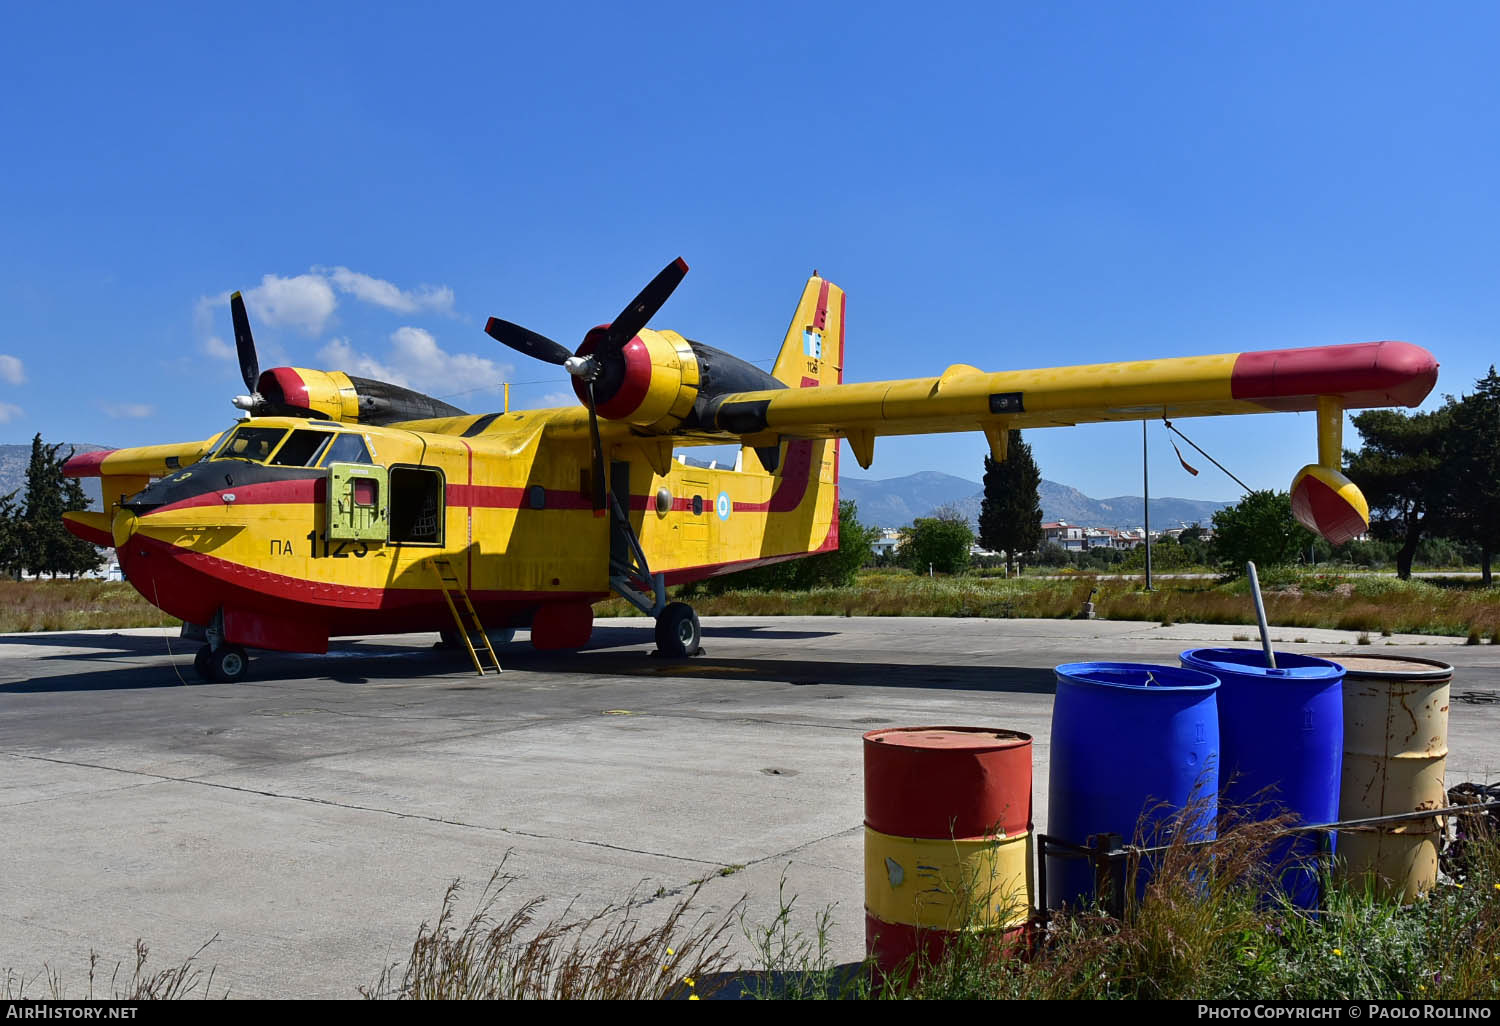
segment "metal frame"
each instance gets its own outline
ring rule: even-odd
[[[1090,836],[1087,843],[1082,845],[1043,833],[1037,835],[1037,875],[1039,900],[1036,904],[1037,918],[1046,919],[1047,857],[1051,855],[1066,859],[1090,859],[1095,865],[1095,895],[1108,894],[1106,908],[1113,917],[1122,920],[1124,912],[1125,874],[1129,859],[1160,853],[1176,847],[1187,848],[1207,847],[1217,843],[1217,839],[1146,847],[1123,844],[1120,834],[1104,833]],[[1319,824],[1285,828],[1277,832],[1276,837],[1318,832],[1321,841],[1317,857],[1325,861],[1332,852],[1326,836],[1336,831],[1433,818],[1449,815],[1478,813],[1500,808],[1500,799],[1483,802]]]
[[[621,597],[650,617],[659,617],[667,604],[664,574],[650,572],[647,559],[636,535],[613,490],[609,489],[606,493],[611,516],[611,539],[609,563],[611,588]],[[649,583],[651,590],[648,594],[638,583]],[[623,549],[626,559],[616,555]]]

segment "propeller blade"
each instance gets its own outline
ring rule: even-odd
[[[593,452],[593,508],[596,513],[605,510],[605,464],[598,424],[593,380],[587,380],[586,384],[589,398],[589,418]]]
[[[254,396],[259,376],[258,360],[245,306],[241,293],[236,290],[230,298],[231,311],[236,348],[243,378],[249,392]]]
[[[601,349],[605,347],[620,348],[641,330],[667,300],[688,271],[688,266],[680,256],[664,268],[631,302],[612,322]]]
[[[539,360],[556,365],[561,365],[574,354],[557,342],[514,323],[491,316],[484,329],[490,337],[512,349]]]

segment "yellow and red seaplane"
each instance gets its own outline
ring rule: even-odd
[[[126,576],[148,601],[203,631],[196,667],[204,678],[237,681],[248,671],[246,648],[323,653],[331,636],[440,631],[498,668],[486,631],[528,627],[536,649],[576,649],[590,640],[594,603],[616,593],[656,620],[656,644],[669,656],[696,654],[701,630],[693,609],[667,598],[667,586],[838,548],[838,448],[845,439],[861,467],[871,466],[877,436],[981,430],[1002,461],[1009,431],[1094,422],[1315,410],[1318,458],[1293,479],[1294,511],[1305,525],[1337,544],[1367,528],[1368,504],[1339,468],[1345,409],[1419,405],[1436,383],[1437,361],[1420,346],[1390,341],[992,373],[956,364],[935,377],[845,384],[845,293],[815,272],[805,285],[771,372],[673,331],[646,327],[688,270],[680,258],[667,266],[613,321],[588,331],[575,351],[512,322],[490,318],[486,333],[518,352],[566,369],[579,400],[577,407],[470,414],[409,389],[340,372],[280,367],[261,372],[244,304],[237,292],[230,303],[246,394],[233,401],[249,415],[206,440],[81,454],[67,463],[66,474],[102,478],[104,511],[66,514],[74,534],[115,549]],[[674,446],[739,444],[735,467],[706,469],[674,458]]]

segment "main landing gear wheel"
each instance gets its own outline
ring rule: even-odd
[[[674,602],[667,605],[656,621],[655,636],[658,649],[662,655],[670,657],[683,657],[697,655],[701,650],[701,629],[696,612],[686,603]]]
[[[210,653],[209,662],[214,680],[226,683],[236,683],[246,679],[249,663],[248,656],[243,648],[237,645],[227,644],[220,646],[217,650]]]

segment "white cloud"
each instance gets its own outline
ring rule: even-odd
[[[320,333],[336,308],[337,300],[327,280],[317,274],[306,274],[285,278],[272,274],[265,274],[260,285],[245,292],[244,297],[253,330],[257,322],[270,326],[288,326],[300,329],[310,335]]]
[[[223,360],[237,360],[237,352],[235,347],[217,336],[210,336],[202,344],[202,349],[208,355]]]
[[[498,392],[514,368],[471,353],[450,353],[442,349],[433,335],[422,329],[405,326],[390,334],[391,352],[388,361],[382,362],[369,354],[356,350],[347,339],[333,339],[318,354],[328,367],[412,388],[438,397],[473,392]]]
[[[7,423],[22,416],[24,412],[20,407],[10,403],[0,402],[0,423]]]
[[[543,408],[572,406],[580,405],[576,393],[570,392],[550,392],[541,397],[540,403]]]
[[[141,419],[150,417],[155,414],[155,407],[149,404],[135,403],[127,403],[121,404],[105,403],[102,408],[110,416],[114,418],[133,419]]]
[[[400,313],[413,313],[424,310],[448,314],[453,312],[454,294],[451,288],[444,286],[420,285],[412,290],[403,290],[391,282],[340,266],[335,268],[313,267],[312,272],[323,276],[337,289],[358,299]]]
[[[403,375],[394,369],[378,362],[369,355],[356,351],[347,339],[335,338],[323,347],[318,354],[321,362],[328,368],[401,385],[407,384]]]
[[[24,383],[26,378],[22,361],[14,356],[0,354],[0,379],[10,384],[17,385]]]

